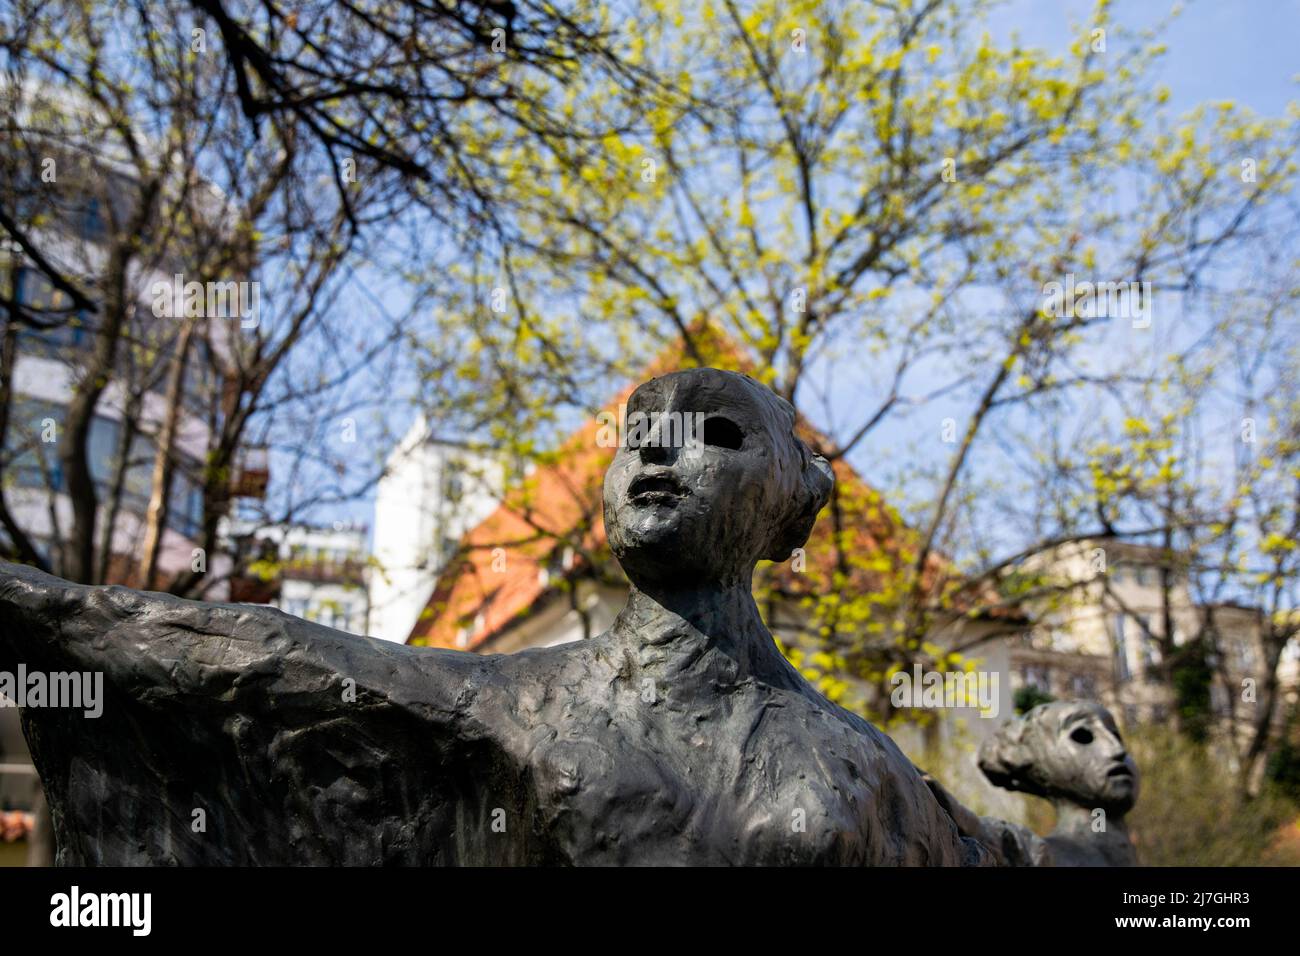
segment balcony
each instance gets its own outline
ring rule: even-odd
[[[293,557],[281,564],[281,578],[319,583],[336,583],[363,586],[366,562],[358,558],[338,559],[303,557]]]
[[[241,450],[237,456],[231,488],[232,497],[264,499],[269,481],[269,449],[265,446],[250,446]]]

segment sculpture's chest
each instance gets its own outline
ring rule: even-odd
[[[872,791],[835,735],[808,734],[808,726],[759,713],[734,714],[709,720],[671,712],[638,722],[611,720],[595,734],[586,725],[569,731],[560,729],[533,750],[531,762],[538,810],[556,853],[566,862],[665,864],[800,864],[865,862]]]

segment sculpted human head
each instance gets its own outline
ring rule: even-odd
[[[747,583],[759,559],[783,561],[806,540],[818,512],[828,498],[833,480],[829,465],[794,434],[795,410],[769,389],[745,375],[711,368],[684,370],[650,380],[637,388],[627,403],[627,432],[605,476],[603,501],[608,542],[631,580],[639,586],[686,586]]]
[[[1087,808],[1102,808],[1121,815],[1131,809],[1138,795],[1138,778],[1135,764],[1126,749],[1111,713],[1099,704],[1088,701],[1061,701],[1038,705],[1022,717],[1006,724],[980,747],[979,766],[992,783],[1003,788],[1030,793],[1050,799],[1063,799]]]

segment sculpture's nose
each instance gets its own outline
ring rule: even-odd
[[[642,442],[638,450],[641,462],[647,464],[671,466],[676,461],[679,449],[670,442],[664,442],[660,427],[657,423],[647,440]]]

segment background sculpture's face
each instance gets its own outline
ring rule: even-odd
[[[639,387],[628,401],[627,419],[654,422],[639,435],[631,427],[606,475],[604,487],[605,522],[611,547],[631,579],[637,584],[670,584],[679,586],[746,581],[789,511],[793,485],[803,464],[791,437],[791,421],[775,398],[741,376],[712,369],[692,369],[655,379]],[[685,422],[694,441],[687,443],[669,427]]]
[[[1030,742],[1041,767],[1042,782],[1049,791],[1086,807],[1099,807],[1122,814],[1131,809],[1137,799],[1138,783],[1136,767],[1128,753],[1110,713],[1100,706],[1083,702],[1059,704],[1058,720],[1042,722]]]

